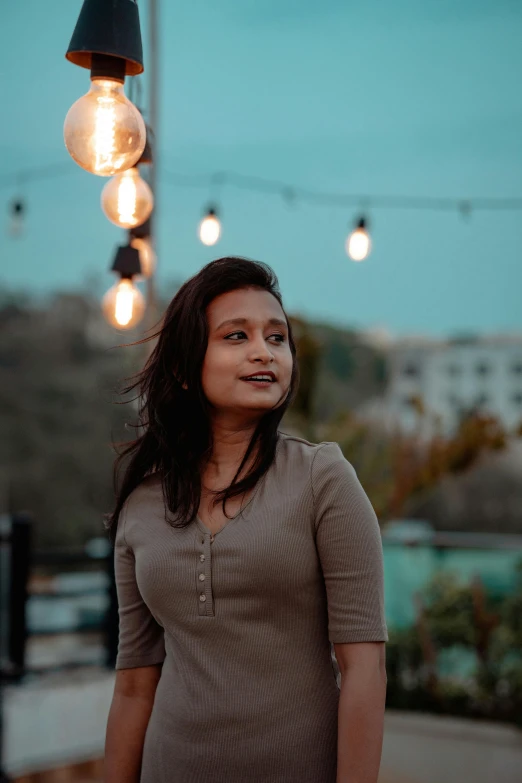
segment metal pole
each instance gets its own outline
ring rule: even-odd
[[[11,565],[11,543],[12,517],[7,514],[0,514],[0,521],[0,643],[0,783],[8,783],[9,779],[3,765],[5,752],[4,743],[4,690],[7,679],[7,669],[9,662],[9,640],[10,636],[9,623]]]
[[[157,170],[159,154],[159,123],[158,119],[159,75],[159,47],[158,24],[158,0],[149,0],[149,114],[149,123],[153,136],[152,163],[149,168],[149,182],[154,198],[154,208],[150,221],[151,231],[149,240],[156,256],[156,270],[147,278],[146,287],[147,316],[148,328],[152,327],[158,320],[158,313],[156,289],[156,281],[158,257],[157,226],[156,220],[158,195],[157,190]],[[147,343],[150,352],[153,343]]]

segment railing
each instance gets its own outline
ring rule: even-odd
[[[114,580],[112,546],[105,538],[92,539],[85,547],[73,549],[31,550],[30,542],[31,522],[29,515],[16,515],[10,519],[3,516],[0,530],[2,579],[0,597],[2,624],[0,638],[3,679],[18,680],[27,674],[80,665],[99,665],[114,666],[117,646],[118,622],[117,602]]]
[[[118,640],[118,611],[114,572],[113,550],[107,538],[92,539],[84,548],[71,549],[35,550],[31,545],[32,521],[30,514],[0,515],[0,782],[7,780],[3,768],[3,686],[8,683],[17,683],[42,673],[92,665],[114,669]]]
[[[28,591],[27,612],[27,640],[26,671],[35,672],[81,665],[101,665],[114,668],[118,638],[118,613],[114,577],[112,549],[107,539],[93,539],[82,549],[34,551]]]

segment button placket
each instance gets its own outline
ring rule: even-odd
[[[210,533],[201,533],[199,537],[199,543],[203,548],[203,552],[200,552],[199,557],[198,566],[196,570],[196,575],[197,595],[200,615],[208,616],[213,614],[212,603],[211,570],[211,538]]]

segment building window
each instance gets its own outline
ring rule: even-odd
[[[522,406],[522,392],[518,392],[513,395],[512,400],[514,404],[518,406]]]
[[[484,362],[480,362],[482,363],[477,364],[476,370],[477,374],[482,375],[480,376],[485,376],[489,374],[491,370],[491,367],[487,364]]]
[[[522,375],[522,359],[521,361],[517,361],[513,364],[512,369],[513,374]]]
[[[484,393],[482,393],[477,397],[476,401],[476,405],[480,407],[484,407],[488,405],[490,401],[488,395]]]
[[[447,371],[449,375],[454,377],[460,375],[461,373],[461,369],[463,369],[459,366],[454,364],[450,364],[447,368]]]
[[[419,373],[419,368],[415,364],[410,362],[410,363],[405,364],[403,367],[403,374],[410,377],[418,377]]]

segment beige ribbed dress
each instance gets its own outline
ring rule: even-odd
[[[174,529],[165,522],[161,483],[151,476],[130,495],[120,515],[115,548],[115,567],[120,613],[119,645],[116,670],[164,662],[144,743],[140,783],[335,783],[337,760],[337,712],[340,692],[331,655],[332,643],[388,641],[384,610],[382,547],[376,515],[354,471],[336,442],[313,443],[280,432],[275,459],[241,513],[226,523],[211,542],[211,534],[199,518],[186,529]]]

